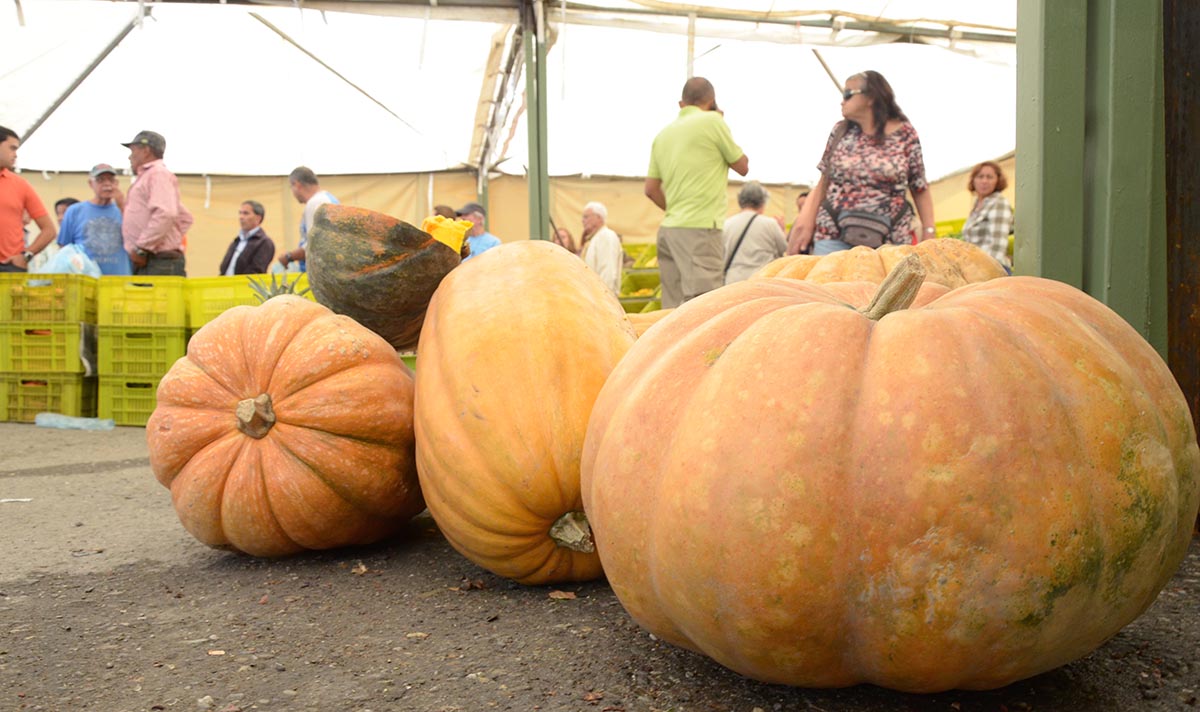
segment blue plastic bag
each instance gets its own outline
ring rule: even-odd
[[[40,269],[37,273],[50,274],[76,274],[85,275],[97,278],[101,277],[101,271],[97,263],[92,259],[81,249],[76,245],[70,244],[61,248],[55,256]]]

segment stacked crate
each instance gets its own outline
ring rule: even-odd
[[[155,408],[159,380],[186,351],[187,316],[185,294],[186,278],[173,276],[151,277],[143,276],[123,277],[101,277],[99,281],[98,326],[99,418],[111,418],[119,425],[144,426]]]
[[[240,275],[199,278],[188,278],[186,287],[188,336],[233,307],[243,305],[255,306],[261,301],[250,284],[251,276]],[[276,280],[287,279],[289,283],[294,282],[296,293],[308,289],[308,278],[306,273],[275,275]],[[267,286],[271,284],[272,275],[253,275],[252,277]],[[316,301],[312,294],[308,292],[304,297]]]
[[[94,364],[94,331],[97,318],[97,279],[80,275],[0,273],[0,421],[33,422],[38,412],[52,412],[75,416],[94,416],[96,411],[96,384]]]

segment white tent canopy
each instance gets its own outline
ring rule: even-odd
[[[19,165],[27,170],[78,171],[100,161],[123,165],[126,152],[117,144],[145,127],[168,138],[168,164],[178,173],[228,175],[282,175],[303,163],[323,174],[426,172],[473,164],[492,103],[521,105],[520,96],[497,96],[498,61],[520,15],[501,1],[489,9],[467,2],[303,3],[303,9],[257,5],[159,4],[139,22],[141,3],[74,0],[22,0],[23,26],[13,8],[0,14],[6,50],[0,58],[0,123],[28,136],[20,151]],[[910,0],[841,2],[836,13],[812,2],[679,2],[598,0],[587,4],[539,2],[555,37],[548,59],[548,154],[551,175],[644,175],[652,136],[673,117],[691,56],[693,73],[711,78],[735,137],[751,157],[751,178],[769,182],[811,182],[830,127],[840,117],[836,87],[812,50],[816,48],[839,82],[862,69],[877,69],[890,79],[901,105],[921,135],[930,178],[1013,149],[1015,132],[1015,44],[971,42],[972,32],[1012,37],[1016,3],[971,4]],[[490,162],[506,172],[522,173],[527,162],[524,113],[514,110],[492,131],[503,143]],[[51,112],[53,105],[99,56],[95,69]],[[923,44],[892,42],[922,32]],[[135,26],[105,54],[131,23]]]

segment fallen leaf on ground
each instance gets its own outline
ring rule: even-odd
[[[226,651],[222,650],[208,650],[207,653],[211,656],[222,656],[226,654]]]
[[[406,638],[413,639],[422,639],[427,638],[430,634],[423,632],[411,632],[406,634]]]
[[[571,592],[557,590],[553,590],[548,594],[549,598],[557,600],[565,600],[576,599],[577,597],[575,593]]]
[[[369,569],[363,562],[359,561],[355,567],[351,569],[351,572],[356,575],[363,575],[369,572]]]
[[[583,700],[591,704],[595,704],[603,698],[603,692],[593,691],[588,693],[583,696]]]

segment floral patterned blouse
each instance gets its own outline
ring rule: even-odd
[[[850,122],[848,130],[835,147],[830,147],[837,133],[836,124],[827,141],[827,150],[817,168],[827,177],[826,199],[835,211],[853,209],[888,215],[892,221],[891,243],[911,244],[913,236],[912,220],[913,211],[906,198],[906,190],[917,192],[928,189],[919,137],[910,123],[905,122],[895,131],[881,140],[864,135],[858,123]],[[838,232],[834,219],[822,206],[818,211],[814,236],[816,240],[838,238]]]

